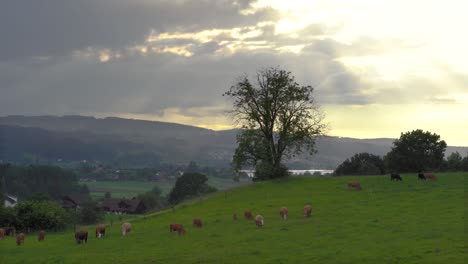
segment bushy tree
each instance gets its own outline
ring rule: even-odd
[[[385,157],[386,164],[390,170],[404,172],[415,172],[419,170],[436,170],[442,165],[445,151],[447,145],[445,141],[440,139],[440,136],[434,133],[428,132],[430,131],[425,132],[419,129],[410,132],[402,133],[399,139],[395,140],[392,149]]]
[[[461,166],[463,171],[468,171],[468,152],[466,156],[467,157],[464,157],[462,161],[462,165]]]
[[[24,201],[17,204],[14,209],[16,217],[15,218],[15,225],[17,229],[30,231],[44,229],[59,229],[64,228],[69,220],[69,216],[66,212],[58,203],[50,201]]]
[[[233,110],[230,112],[235,122],[241,126],[242,130],[237,138],[238,145],[233,158],[233,164],[237,171],[244,166],[253,166],[257,170],[255,177],[260,180],[282,177],[289,175],[282,162],[284,158],[289,158],[306,150],[312,155],[315,151],[315,140],[317,136],[322,134],[326,126],[322,123],[324,116],[320,109],[315,102],[313,95],[313,88],[309,86],[300,86],[290,72],[276,68],[268,68],[257,73],[255,84],[251,83],[247,76],[240,76],[236,84],[223,94],[233,100]]]
[[[10,207],[6,207],[0,206],[0,227],[4,227],[15,226],[16,222],[16,215],[15,208]]]
[[[383,159],[379,156],[367,153],[359,153],[348,159],[347,159],[342,163],[335,169],[334,174],[338,176],[343,175],[380,175],[385,174],[385,167]]]
[[[160,188],[158,186],[154,186],[151,191],[138,195],[138,198],[142,201],[145,206],[146,209],[149,210],[163,208],[166,204],[166,199],[162,196],[162,192]]]
[[[197,173],[185,173],[180,177],[178,178],[173,188],[169,194],[168,201],[172,204],[176,204],[183,200],[188,198],[197,196],[202,194],[212,192],[217,190],[206,183],[208,179],[205,175]]]
[[[85,203],[80,207],[78,217],[80,218],[78,219],[80,224],[93,224],[98,222],[102,220],[103,218],[103,212],[96,202],[91,200]]]
[[[463,157],[457,152],[453,152],[444,160],[443,169],[445,171],[462,171],[463,169]]]

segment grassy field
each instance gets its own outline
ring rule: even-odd
[[[86,182],[80,182],[80,184],[85,184],[89,187],[91,196],[95,198],[99,198],[104,197],[106,192],[110,192],[113,198],[131,198],[137,196],[137,195],[151,190],[154,186],[158,186],[162,191],[164,195],[170,192],[175,182],[175,180],[171,181],[153,182],[131,181],[108,181]],[[208,184],[215,187],[219,190],[224,190],[229,189],[247,184],[248,183],[247,179],[240,182],[234,182],[232,179],[224,178],[209,177]]]
[[[92,235],[86,245],[76,245],[72,231],[48,234],[44,242],[37,242],[35,234],[27,235],[24,246],[16,246],[12,237],[0,242],[0,263],[202,263],[402,263],[464,263],[467,255],[467,234],[465,229],[468,203],[465,193],[468,174],[455,173],[441,174],[436,182],[418,182],[415,175],[402,175],[404,182],[390,182],[389,177],[294,178],[285,180],[254,184],[229,191],[216,193],[200,201],[196,200],[178,206],[175,210],[132,219],[133,230],[127,237],[121,237],[117,223],[109,228],[107,237],[98,241]],[[254,222],[240,218],[236,221],[231,218],[235,211],[241,216],[245,210],[251,210],[254,214],[262,214],[265,218],[265,227],[256,229]],[[187,232],[183,237],[168,231],[168,224],[178,222],[185,225]],[[347,190],[346,182],[353,180],[359,181],[363,187],[363,191]],[[285,222],[279,218],[279,209],[282,205],[289,207],[289,219]],[[311,204],[313,208],[312,217],[304,219],[302,209],[304,204]],[[194,217],[201,217],[204,223],[203,229],[195,229],[191,224]]]

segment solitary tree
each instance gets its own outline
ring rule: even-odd
[[[212,192],[217,190],[206,183],[208,179],[205,175],[198,173],[185,173],[180,177],[178,178],[174,186],[170,192],[168,196],[168,201],[172,204],[176,204],[185,199],[201,195],[207,193]]]
[[[393,143],[394,146],[386,156],[385,161],[390,170],[405,172],[414,172],[420,170],[429,170],[438,169],[442,164],[445,150],[447,146],[446,142],[440,139],[440,136],[434,133],[428,132],[430,131],[425,132],[422,130],[418,129],[410,132],[402,133],[399,139],[395,140]]]
[[[240,125],[242,129],[237,138],[238,145],[233,158],[233,165],[238,172],[243,166],[255,166],[255,179],[262,180],[287,176],[288,172],[286,167],[282,163],[284,158],[289,158],[306,150],[312,155],[315,151],[315,140],[317,136],[323,134],[325,127],[323,123],[324,115],[316,103],[313,96],[313,88],[309,86],[300,86],[295,80],[291,73],[277,68],[268,68],[257,72],[255,84],[252,84],[246,75],[239,77],[236,83],[224,95],[233,99],[233,109],[230,113],[236,124]]]

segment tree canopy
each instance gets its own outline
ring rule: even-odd
[[[176,204],[185,199],[206,193],[212,192],[217,190],[215,188],[210,186],[206,183],[208,179],[205,175],[197,173],[185,173],[180,177],[178,178],[173,188],[169,194],[168,201],[172,204]]]
[[[291,73],[276,67],[264,69],[257,72],[255,84],[253,84],[246,75],[239,77],[236,83],[224,94],[233,100],[233,109],[230,113],[236,124],[241,126],[242,130],[237,137],[238,146],[233,157],[233,164],[237,171],[244,166],[255,166],[255,178],[260,180],[288,176],[287,168],[282,164],[283,158],[289,158],[306,150],[312,155],[315,151],[315,140],[317,136],[322,134],[326,127],[323,122],[324,115],[315,101],[313,95],[313,88],[309,86],[302,86],[297,83]]]
[[[437,169],[442,165],[444,157],[444,153],[447,146],[446,142],[440,139],[440,136],[434,133],[418,129],[410,132],[402,133],[399,139],[398,139],[393,142],[393,146],[391,150],[385,157],[385,161],[387,165],[391,170],[403,172],[413,172],[421,170],[433,170]]]
[[[339,176],[342,175],[380,175],[385,174],[385,167],[383,159],[379,156],[367,153],[359,153],[348,159],[347,159],[337,167],[334,173]]]

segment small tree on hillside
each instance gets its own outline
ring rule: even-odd
[[[183,200],[188,198],[197,196],[201,194],[212,192],[217,190],[215,188],[210,186],[206,183],[208,179],[205,175],[197,173],[185,173],[180,177],[178,178],[173,188],[169,194],[169,198],[168,199],[171,204],[176,204]]]
[[[383,159],[379,156],[367,153],[359,153],[348,159],[347,159],[341,164],[335,170],[334,174],[338,176],[343,175],[380,175],[385,174],[385,168]]]
[[[385,157],[385,162],[389,169],[402,172],[415,172],[419,170],[432,170],[437,169],[443,164],[444,153],[447,146],[446,142],[440,139],[439,135],[418,129],[410,132],[402,133],[399,139],[395,140],[393,143],[394,147],[392,149]]]
[[[289,158],[306,150],[312,155],[315,151],[315,138],[323,133],[326,126],[322,123],[324,116],[320,109],[315,102],[313,95],[313,88],[309,86],[300,86],[290,72],[276,68],[268,68],[257,73],[255,85],[251,83],[247,76],[241,76],[236,83],[224,95],[233,99],[233,110],[230,112],[236,123],[241,125],[242,129],[237,138],[238,145],[233,158],[233,164],[237,171],[246,165],[255,167],[255,179],[262,180],[287,176],[289,172],[282,162],[284,158]]]

